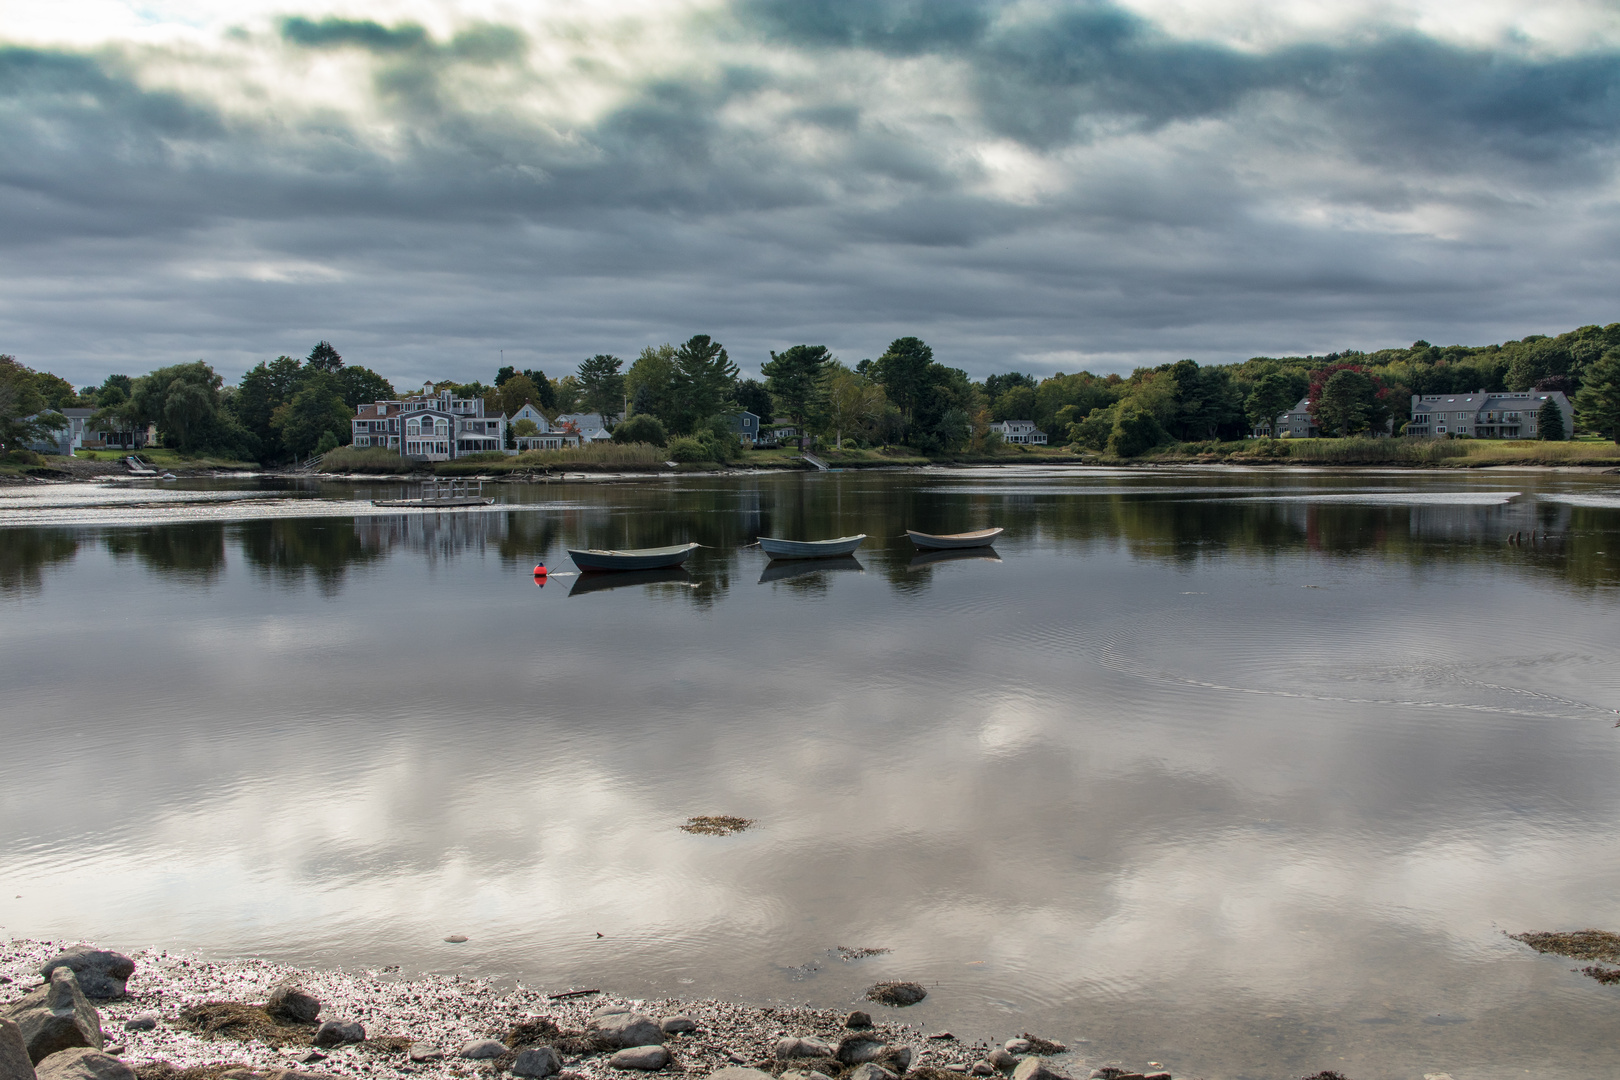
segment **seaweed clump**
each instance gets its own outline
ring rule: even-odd
[[[514,1026],[503,1040],[507,1046],[514,1050],[543,1045],[549,1045],[562,1034],[558,1026],[551,1020],[543,1017],[532,1017]]]
[[[703,835],[726,836],[744,831],[755,823],[754,820],[730,815],[709,815],[689,818],[680,828],[686,832]]]
[[[1310,1076],[1302,1078],[1302,1080],[1349,1080],[1345,1075],[1335,1070],[1324,1070]]]
[[[1507,936],[1526,945],[1539,953],[1561,955],[1572,959],[1620,962],[1620,934],[1592,929],[1565,933],[1547,932],[1531,932]]]
[[[836,947],[836,952],[840,960],[851,961],[891,953],[891,949],[884,947],[859,947],[853,948],[840,945]]]
[[[1620,969],[1612,968],[1606,968],[1596,965],[1592,965],[1580,969],[1582,973],[1605,985],[1609,985],[1620,982]]]
[[[138,1080],[219,1080],[223,1074],[240,1070],[252,1070],[252,1066],[240,1063],[219,1062],[182,1068],[164,1060],[153,1060],[136,1065],[133,1069]]]
[[[284,1021],[270,1015],[263,1006],[227,1001],[209,1001],[183,1008],[178,1015],[181,1024],[209,1038],[223,1038],[245,1041],[256,1040],[274,1047],[311,1045],[317,1025]]]

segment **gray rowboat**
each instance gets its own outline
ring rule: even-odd
[[[673,546],[643,549],[611,550],[595,549],[577,550],[569,549],[568,554],[579,569],[586,572],[631,571],[677,566],[685,562],[700,545],[695,542]]]
[[[915,547],[931,550],[937,550],[984,547],[992,544],[1004,531],[1000,526],[976,531],[954,534],[930,534],[908,529],[907,532]]]
[[[797,541],[758,537],[758,544],[773,559],[804,559],[833,558],[851,555],[860,545],[865,538],[865,533],[852,536],[820,541]]]

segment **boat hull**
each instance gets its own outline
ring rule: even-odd
[[[865,539],[865,533],[852,536],[822,541],[794,541],[763,537],[758,538],[759,547],[772,559],[804,559],[835,558],[852,555]]]
[[[928,550],[945,550],[988,547],[1004,532],[1002,527],[993,528],[958,534],[930,534],[907,529],[908,536],[916,547]]]
[[[576,566],[583,572],[614,572],[644,570],[678,566],[685,562],[700,544],[694,543],[658,548],[619,550],[588,549],[582,550],[569,549],[568,554]]]

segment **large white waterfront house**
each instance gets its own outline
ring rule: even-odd
[[[566,447],[578,447],[581,443],[580,435],[567,432],[547,419],[543,412],[531,402],[527,401],[512,415],[509,422],[514,426],[524,420],[532,421],[537,431],[532,434],[519,434],[515,436],[517,451],[560,449]]]
[[[1000,433],[1004,443],[1026,445],[1046,445],[1049,439],[1046,433],[1037,429],[1032,420],[1005,420],[989,424],[989,429]]]
[[[425,395],[380,401],[359,407],[352,423],[352,444],[357,447],[379,447],[393,450],[401,456],[432,461],[450,460],[470,454],[504,450],[507,421],[505,415],[487,416],[482,398],[455,398],[445,389],[436,395]]]
[[[1477,438],[1538,439],[1537,413],[1549,400],[1555,402],[1563,416],[1564,439],[1573,435],[1573,408],[1562,391],[1487,392],[1482,390],[1473,394],[1413,395],[1411,405],[1412,418],[1405,428],[1405,435],[1421,437],[1467,436]]]

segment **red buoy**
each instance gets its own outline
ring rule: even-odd
[[[542,564],[538,564],[534,569],[534,575],[540,577],[547,576],[547,568]]]

